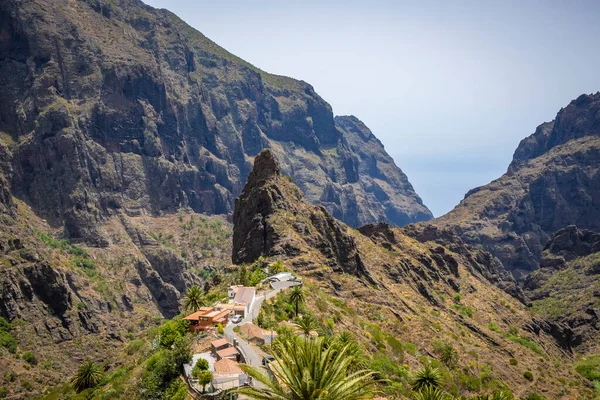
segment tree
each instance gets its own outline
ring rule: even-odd
[[[73,386],[77,392],[83,391],[83,390],[94,387],[102,380],[103,374],[101,369],[99,365],[91,361],[88,361],[80,366],[77,373],[72,381]]]
[[[205,370],[196,370],[195,369],[196,373],[193,377],[198,380],[198,384],[202,385],[203,390],[202,388],[203,394],[206,390],[206,385],[207,385],[212,382],[213,375],[211,371]]]
[[[412,383],[412,389],[415,391],[421,391],[428,387],[435,388],[439,388],[442,384],[442,377],[441,373],[438,368],[433,367],[430,363],[425,365],[420,369],[415,372]]]
[[[354,357],[346,353],[346,349],[338,350],[326,346],[322,337],[312,340],[296,336],[280,343],[280,355],[274,354],[275,360],[268,365],[273,376],[266,375],[261,369],[247,365],[241,365],[242,369],[256,381],[263,385],[243,388],[237,391],[256,400],[353,400],[372,399],[374,386],[377,382],[373,377],[373,373],[367,370],[351,371],[349,367],[354,361]]]
[[[247,268],[245,264],[243,264],[239,267],[238,272],[238,284],[245,286],[247,286],[248,282],[248,273]]]
[[[194,312],[199,310],[201,307],[206,306],[206,300],[204,295],[201,289],[197,286],[191,286],[187,290],[183,300],[183,307],[188,311]]]
[[[445,364],[448,368],[454,368],[456,365],[458,361],[458,352],[449,344],[447,344],[442,350],[440,357],[440,361]]]
[[[297,320],[296,325],[302,332],[306,337],[308,337],[312,331],[316,330],[318,328],[318,324],[316,320],[313,316],[309,314],[306,314]]]
[[[189,322],[184,320],[170,320],[165,323],[160,329],[160,343],[162,347],[170,348],[174,343],[176,339],[182,337],[186,335],[188,331]]]
[[[291,291],[289,297],[289,299],[290,303],[294,305],[295,311],[295,315],[298,316],[299,312],[299,308],[301,304],[304,304],[305,300],[305,292],[302,286],[294,286]]]
[[[199,358],[194,367],[194,371],[195,369],[202,370],[208,370],[209,366],[209,364],[207,360],[202,358]]]

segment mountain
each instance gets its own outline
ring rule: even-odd
[[[523,286],[528,296],[532,301],[533,310],[537,314],[545,318],[562,323],[570,327],[574,332],[573,343],[592,354],[600,352],[600,233],[578,228],[573,225],[556,232],[551,236],[542,253],[540,268],[527,276]]]
[[[465,395],[488,391],[493,387],[507,387],[521,395],[535,391],[551,398],[559,398],[566,393],[560,382],[565,376],[572,380],[572,339],[577,336],[563,323],[531,316],[526,306],[499,289],[491,274],[498,265],[490,254],[467,244],[451,230],[428,225],[412,225],[405,228],[395,228],[383,223],[364,226],[356,230],[335,219],[324,207],[310,204],[290,179],[282,173],[273,153],[266,149],[255,158],[254,168],[236,203],[233,220],[234,226],[232,255],[234,262],[249,265],[267,265],[277,261],[302,279],[310,295],[307,301],[307,308],[332,332],[350,331],[375,361],[371,364],[391,382],[385,393],[389,396],[410,395],[401,372],[418,368],[423,362],[439,357],[439,347],[451,345],[459,353],[459,367],[442,369],[452,393]],[[526,370],[534,371],[540,377],[531,384],[523,375]],[[268,313],[270,306],[260,320],[269,321],[277,316]],[[583,385],[579,395],[593,397]]]
[[[432,218],[406,178],[368,128],[354,117],[334,117],[330,106],[305,82],[266,73],[224,50],[166,10],[156,10],[138,0],[28,1],[6,0],[0,6],[0,127],[1,137],[0,154],[4,177],[2,200],[6,203],[9,185],[11,194],[26,201],[35,211],[54,226],[63,226],[68,237],[106,247],[107,237],[100,227],[108,218],[122,212],[130,216],[159,215],[187,207],[197,213],[230,214],[252,165],[252,158],[264,148],[271,148],[282,163],[283,172],[292,176],[311,202],[321,201],[335,215],[354,226],[386,219],[398,226]]]
[[[598,232],[600,228],[600,93],[581,96],[559,111],[554,121],[540,125],[532,135],[521,141],[505,174],[489,184],[469,191],[459,205],[447,214],[437,219],[434,224],[438,226],[450,227],[466,241],[486,249],[499,259],[507,270],[511,271],[517,276],[536,270],[546,242],[555,231],[572,225]]]

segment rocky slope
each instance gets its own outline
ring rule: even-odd
[[[456,208],[433,223],[438,226],[450,227],[469,243],[478,245],[489,251],[500,260],[506,269],[519,275],[536,269],[545,244],[551,234],[573,223],[581,228],[600,232],[600,93],[590,95],[583,95],[559,111],[554,121],[540,125],[535,133],[522,141],[516,151],[506,174],[487,185],[471,190]]]
[[[0,234],[0,376],[5,377],[0,383],[0,394],[5,388],[13,399],[37,398],[45,391],[67,380],[83,360],[105,362],[133,338],[160,322],[163,317],[169,318],[179,314],[182,293],[189,285],[196,284],[208,288],[220,281],[229,262],[231,251],[231,225],[221,216],[210,217],[189,212],[157,217],[129,217],[123,214],[110,218],[101,228],[109,242],[107,249],[75,244],[61,236],[61,229],[49,227],[47,222],[36,216],[32,209],[21,200],[12,200],[8,213],[0,214],[3,224]],[[24,353],[31,353],[36,361],[25,361]],[[4,328],[3,321],[7,321],[8,331]]]
[[[435,357],[435,343],[450,342],[460,353],[460,367],[446,372],[455,393],[465,394],[489,390],[490,385],[508,386],[520,395],[533,390],[544,393],[551,398],[559,398],[567,391],[557,379],[536,378],[532,384],[523,379],[523,369],[544,371],[544,376],[565,377],[572,380],[572,331],[559,322],[532,317],[526,307],[494,285],[503,275],[498,271],[493,278],[490,273],[499,265],[489,253],[472,248],[450,231],[432,227],[412,226],[403,229],[381,224],[364,226],[357,231],[336,220],[323,207],[307,204],[298,188],[281,173],[272,153],[267,150],[257,156],[247,184],[236,202],[234,217],[233,260],[242,263],[283,261],[286,267],[301,277],[311,294],[309,303],[322,321],[332,321],[334,329],[352,331],[373,354],[412,367],[419,366],[424,357]],[[405,351],[401,362],[391,346],[384,341],[390,337],[402,340],[404,348],[417,347],[412,354]],[[399,395],[407,381],[390,371],[388,376],[394,383],[388,395]],[[486,384],[471,385],[466,382],[474,379],[487,368],[490,374]],[[583,398],[593,396],[583,385],[579,393]]]
[[[533,311],[545,318],[563,323],[570,327],[574,334],[573,343],[581,347],[580,351],[587,351],[592,354],[600,351],[600,234],[587,230],[579,229],[573,225],[555,232],[550,238],[543,251],[540,263],[540,268],[526,277],[524,284],[524,289],[533,303]]]
[[[386,219],[398,225],[430,219],[431,215],[412,188],[405,175],[394,164],[379,141],[356,118],[342,117],[334,120],[331,108],[306,82],[264,73],[224,50],[166,10],[155,10],[138,0],[30,1],[6,0],[0,6],[0,130],[3,140],[0,155],[3,164],[12,167],[12,174],[3,176],[2,201],[8,200],[7,183],[15,196],[23,199],[54,226],[64,225],[67,236],[103,246],[108,244],[106,235],[97,226],[121,211],[130,216],[171,212],[186,206],[199,213],[231,214],[235,198],[241,191],[255,155],[268,146],[282,162],[282,171],[292,176],[311,202],[322,201],[334,214],[354,226]]]

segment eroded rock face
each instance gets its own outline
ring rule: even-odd
[[[387,219],[397,225],[432,218],[402,173],[395,165],[376,138],[358,120],[345,118],[335,121],[331,108],[307,83],[265,73],[225,51],[167,11],[156,10],[134,0],[115,2],[101,1],[56,2],[52,0],[6,1],[0,7],[0,130],[16,139],[9,154],[0,144],[0,173],[7,161],[13,172],[0,177],[0,207],[7,208],[9,183],[14,194],[27,200],[40,215],[56,224],[63,224],[68,235],[102,246],[107,244],[107,236],[97,228],[108,216],[121,212],[131,215],[168,212],[183,207],[210,214],[227,214],[233,212],[234,199],[241,191],[252,164],[252,158],[264,148],[273,148],[285,174],[291,175],[310,201],[323,201],[329,210],[352,225]]]
[[[547,322],[568,328],[565,335],[570,340],[573,347],[579,346],[591,351],[595,351],[600,338],[600,293],[596,290],[600,282],[600,234],[573,226],[569,226],[552,234],[545,247],[541,257],[540,268],[526,277],[523,286],[526,293],[532,300],[538,312],[546,316]]]
[[[527,298],[511,274],[504,270],[501,264],[489,253],[468,244],[451,229],[427,224],[407,225],[403,230],[405,234],[423,243],[434,242],[440,245],[440,249],[446,248],[457,254],[462,256],[472,273],[476,274],[480,274],[498,287],[519,300],[525,304],[529,303]]]
[[[436,225],[450,227],[469,243],[478,245],[489,251],[502,262],[505,268],[517,276],[536,270],[545,244],[552,233],[573,224],[589,230],[600,231],[600,92],[592,95],[582,95],[560,111],[553,122],[540,125],[534,134],[522,141],[506,174],[488,185],[471,190],[454,210],[435,221]]]
[[[234,225],[232,261],[237,264],[242,263],[250,263],[262,256],[267,257],[277,256],[292,257],[299,255],[308,247],[317,249],[329,260],[332,268],[356,275],[369,277],[354,241],[345,231],[345,227],[328,213],[324,206],[314,206],[306,203],[300,191],[287,177],[282,175],[274,155],[271,150],[264,150],[255,159],[254,167],[242,192],[237,199],[233,220]]]

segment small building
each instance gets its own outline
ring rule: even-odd
[[[231,346],[227,339],[223,338],[212,342],[210,343],[212,352],[215,353],[220,350],[221,350]]]
[[[226,390],[236,388],[245,385],[247,382],[247,376],[240,367],[237,362],[227,358],[223,358],[215,363],[213,376],[212,385],[215,390]]]
[[[249,314],[251,308],[256,296],[256,291],[254,287],[243,287],[245,286],[240,287],[238,286],[235,290],[235,294],[231,304],[238,305],[244,305],[243,315],[244,317]]]
[[[234,347],[229,347],[216,351],[217,361],[221,360],[226,358],[229,359],[236,361],[236,362],[240,360],[240,354],[238,350]]]
[[[269,277],[268,280],[271,282],[276,282],[291,281],[296,280],[296,278],[292,273],[288,272],[281,272],[276,274]]]
[[[228,298],[231,300],[233,300],[238,290],[239,289],[245,287],[242,285],[233,285],[229,287],[228,292]]]
[[[259,344],[271,344],[273,340],[277,337],[277,333],[273,330],[266,330],[259,327],[249,322],[243,324],[239,327],[241,332],[247,339],[249,341]]]
[[[183,319],[190,322],[190,331],[203,330],[211,326],[216,326],[220,324],[224,326],[227,324],[231,310],[225,309],[220,310],[213,307],[202,307],[200,310],[185,317]]]

